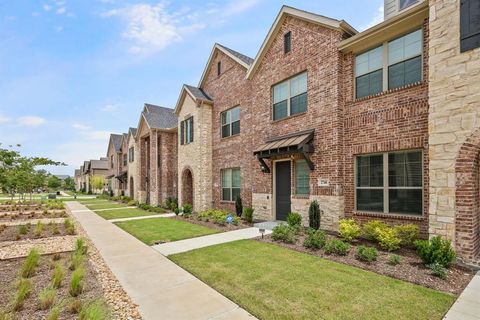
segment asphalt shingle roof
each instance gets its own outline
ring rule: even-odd
[[[134,137],[135,136],[137,132],[137,128],[134,128],[130,127],[129,129],[129,133],[130,131]]]
[[[234,50],[217,43],[217,45],[221,47],[233,55],[238,58],[245,63],[250,66],[254,61],[254,59],[249,57]]]
[[[109,169],[109,165],[108,160],[91,160],[91,169]]]
[[[114,149],[116,152],[120,152],[121,151],[123,135],[121,134],[111,134],[111,140],[113,144],[114,148]]]
[[[185,88],[186,87],[188,91],[190,91],[193,96],[198,99],[210,101],[214,101],[203,91],[203,89],[185,84]]]
[[[169,129],[177,127],[178,119],[175,114],[173,109],[157,106],[149,104],[145,104],[145,109],[142,113],[148,125],[152,129]]]

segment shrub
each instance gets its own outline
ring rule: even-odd
[[[47,320],[57,320],[61,311],[61,306],[55,306],[50,312],[48,316]]]
[[[356,256],[358,260],[370,263],[377,260],[378,255],[378,251],[377,249],[373,247],[369,247],[361,245],[362,246],[358,246],[356,254]]]
[[[310,203],[309,210],[309,227],[316,230],[320,229],[320,210],[318,202],[315,200]]]
[[[393,254],[389,256],[388,264],[393,265],[393,266],[397,265],[401,263],[402,257],[400,255],[396,254]]]
[[[18,288],[13,302],[13,309],[16,311],[20,310],[23,306],[23,304],[26,298],[30,295],[31,291],[31,281],[27,279],[20,279],[18,284]]]
[[[381,247],[389,251],[394,251],[400,248],[401,240],[398,238],[394,228],[386,227],[388,228],[381,229],[377,229],[378,237],[378,241]]]
[[[54,269],[53,268],[52,281],[52,287],[57,289],[60,288],[62,282],[64,278],[64,271],[62,266],[60,263],[56,263]]]
[[[138,202],[137,204],[137,201],[133,200],[129,200],[131,201],[128,201],[127,205],[130,206],[137,206]]]
[[[273,228],[272,233],[272,239],[277,241],[281,241],[285,243],[294,243],[296,240],[295,234],[295,230],[291,227],[282,223]]]
[[[321,231],[322,230],[309,229],[306,237],[303,244],[305,248],[314,249],[319,249],[325,246],[326,238],[325,232]]]
[[[83,265],[84,260],[84,256],[81,254],[77,252],[74,252],[71,257],[69,269],[72,270],[72,271],[77,269]]]
[[[82,254],[80,255],[85,255],[87,252],[87,246],[85,243],[85,239],[83,238],[77,238],[75,244],[75,253]]]
[[[235,208],[237,217],[241,217],[243,211],[243,207],[242,200],[240,196],[237,196],[235,200]]]
[[[178,208],[178,198],[168,197],[165,201],[163,205],[164,208],[169,210],[174,211]]]
[[[290,227],[297,229],[297,230],[301,228],[302,224],[302,216],[298,213],[294,212],[290,212],[287,217],[287,222]]]
[[[75,314],[80,312],[82,304],[81,305],[81,300],[77,299],[72,299],[69,303],[67,307],[68,311],[71,313]]]
[[[41,290],[38,296],[39,303],[39,307],[41,310],[45,310],[51,307],[54,303],[56,295],[56,289],[48,287],[45,288]]]
[[[102,300],[96,300],[94,301],[89,303],[81,309],[79,317],[80,320],[105,320],[109,318],[109,313],[108,309],[105,304]]]
[[[43,232],[44,226],[44,224],[40,221],[38,221],[36,225],[35,230],[34,232],[37,237],[41,236]]]
[[[432,271],[432,275],[436,276],[442,279],[446,279],[448,271],[446,268],[439,263],[437,262],[427,265],[427,269],[428,268]]]
[[[253,223],[253,217],[254,209],[251,207],[245,207],[243,211],[243,217],[247,223]]]
[[[183,214],[188,216],[189,215],[192,213],[192,205],[187,203],[185,205],[184,203],[183,210]]]
[[[339,223],[339,233],[342,239],[348,242],[352,242],[352,241],[360,236],[361,230],[360,226],[359,226],[355,220],[351,219],[341,219]]]
[[[440,236],[436,236],[429,240],[418,240],[414,243],[417,249],[417,253],[423,261],[425,265],[429,265],[437,263],[446,268],[455,260],[456,256],[455,252],[452,247],[450,241],[442,239]]]
[[[19,225],[18,229],[18,233],[22,235],[26,235],[28,233],[28,229],[26,225]]]
[[[69,292],[72,297],[75,297],[82,293],[83,289],[83,280],[85,275],[85,271],[82,267],[78,267],[72,274],[69,286]]]
[[[325,253],[330,254],[335,254],[344,256],[347,255],[351,247],[350,244],[347,243],[343,241],[335,239],[326,242],[324,247]]]
[[[51,230],[52,234],[56,235],[60,233],[58,229],[57,224],[53,223],[51,225]]]
[[[138,207],[143,210],[147,210],[148,211],[151,207],[150,205],[143,203],[141,204],[139,204]]]
[[[149,210],[148,211],[156,213],[165,213],[165,209],[164,209],[161,207],[155,206],[151,206]]]
[[[403,225],[399,225],[394,228],[396,232],[397,236],[401,241],[401,245],[404,246],[413,246],[415,241],[418,240],[419,234],[419,228],[417,225],[411,224],[405,224]]]
[[[40,255],[37,249],[33,248],[29,251],[29,252],[22,266],[20,274],[23,278],[28,278],[32,276],[34,274],[40,258]]]
[[[365,239],[372,241],[378,241],[378,235],[379,231],[383,230],[388,227],[383,221],[377,220],[372,220],[363,225],[363,227],[362,234]]]

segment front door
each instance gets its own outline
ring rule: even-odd
[[[280,162],[276,162],[275,173],[275,197],[276,219],[285,221],[288,214],[291,210],[291,161],[282,161]]]

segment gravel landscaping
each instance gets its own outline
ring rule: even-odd
[[[65,223],[52,223],[46,224],[40,221],[35,224],[25,224],[14,226],[7,226],[3,227],[0,224],[0,241],[17,241],[27,239],[36,239],[70,235],[76,234],[74,228],[67,228]]]

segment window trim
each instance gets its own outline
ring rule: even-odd
[[[290,118],[291,117],[303,114],[308,112],[308,70],[303,71],[298,73],[292,76],[274,84],[271,87],[271,120],[275,122]],[[288,95],[286,101],[287,101],[287,116],[279,119],[274,119],[274,105],[281,102],[274,103],[274,88],[278,85],[287,82],[288,86]],[[306,74],[307,82],[307,88],[305,92],[295,96],[291,96],[291,80],[303,74]],[[307,97],[307,103],[306,110],[292,115],[291,112],[291,99],[306,93]]]
[[[193,127],[194,123],[193,120],[193,116],[189,116],[189,117],[181,121],[180,126],[180,144],[183,145],[187,145],[191,143],[193,143],[194,139]]]
[[[307,197],[311,194],[310,181],[310,175],[311,171],[308,167],[308,165],[305,159],[300,158],[293,161],[294,168],[293,169],[294,177],[293,181],[294,187],[294,195],[300,197]],[[300,160],[301,161],[305,163],[307,167],[308,175],[308,193],[298,193],[297,190],[297,164]]]
[[[291,40],[292,38],[291,31],[289,31],[284,34],[284,54],[287,54],[291,52],[292,50]]]
[[[236,105],[236,106],[230,108],[220,113],[220,135],[221,139],[223,139],[240,135],[241,131],[241,109],[240,105]],[[239,120],[233,122],[231,121],[225,124],[223,124],[222,119],[223,114],[230,112],[237,107],[239,110],[240,116]],[[239,132],[235,134],[232,134],[232,124],[238,121],[240,125],[240,127]],[[229,125],[230,125],[229,135],[225,136],[223,136],[223,127]],[[231,116],[230,114],[230,118],[231,120]]]
[[[128,157],[129,163],[131,163],[135,161],[134,158],[134,146],[132,146],[131,148],[130,146],[128,153]]]
[[[396,11],[400,13],[408,9],[413,7],[413,6],[417,5],[424,0],[416,0],[416,2],[409,5],[403,8],[401,8],[401,0],[397,0],[397,8],[398,10]]]
[[[128,164],[128,156],[126,152],[124,155],[123,153],[123,166],[127,166]]]
[[[241,168],[239,167],[231,167],[229,168],[224,168],[220,170],[220,190],[221,194],[220,196],[221,202],[235,203],[233,202],[237,201],[233,199],[233,191],[234,187],[233,186],[233,172],[234,170],[238,170],[240,174],[240,187],[238,188],[240,193],[240,198],[241,196]],[[225,172],[230,171],[231,186],[229,188],[223,186],[223,176]],[[225,189],[229,189],[230,197],[231,200],[225,200],[223,197],[223,190]]]
[[[367,213],[373,215],[378,215],[397,216],[418,218],[419,217],[424,217],[425,213],[425,186],[424,149],[410,149],[389,151],[354,155],[354,211]],[[407,153],[410,152],[421,152],[421,161],[422,185],[419,187],[394,187],[390,188],[389,183],[389,176],[388,155],[396,153]],[[357,165],[358,157],[367,156],[374,156],[377,155],[383,155],[383,187],[358,187],[357,184],[358,170]],[[389,189],[400,190],[421,190],[422,198],[421,213],[414,213],[410,214],[406,213],[390,212],[389,203]],[[383,195],[384,207],[383,211],[359,210],[357,207],[357,189],[383,190]]]

